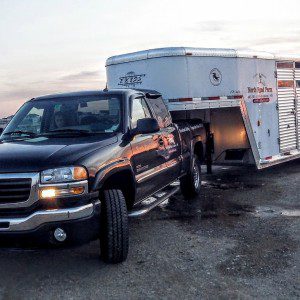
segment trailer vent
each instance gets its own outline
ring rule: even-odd
[[[31,186],[32,180],[27,178],[23,179],[0,179],[0,204],[7,203],[12,203],[23,202],[27,200],[29,198],[31,190]]]

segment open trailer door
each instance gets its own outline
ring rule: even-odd
[[[296,102],[297,120],[297,128],[298,148],[300,151],[300,62],[296,62],[295,65],[295,78],[296,96]]]
[[[297,101],[295,85],[294,74],[294,62],[277,62],[277,75],[278,97],[278,103],[279,125],[279,137],[280,153],[285,153],[289,151],[294,150],[298,148],[297,133],[298,130],[297,125]]]

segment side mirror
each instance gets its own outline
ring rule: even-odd
[[[0,128],[0,136],[4,130],[3,128]]]
[[[145,118],[137,121],[137,126],[135,130],[134,131],[135,134],[141,134],[154,133],[159,131],[160,130],[159,125],[156,119],[152,118]]]

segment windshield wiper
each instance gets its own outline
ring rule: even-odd
[[[71,129],[58,129],[56,130],[52,130],[48,132],[43,134],[44,135],[50,135],[54,134],[52,135],[67,134],[73,134],[84,135],[88,135],[92,133],[93,132],[91,132],[87,130]]]
[[[17,131],[13,131],[4,133],[3,135],[25,135],[30,137],[34,137],[38,135],[37,134],[33,132],[26,131],[22,131],[21,130]]]

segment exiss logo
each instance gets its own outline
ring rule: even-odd
[[[131,72],[133,71],[129,72],[124,76],[119,78],[120,80],[118,84],[119,86],[134,87],[143,83],[143,78],[147,75],[143,74],[135,74],[135,72]]]
[[[210,71],[210,76],[209,74],[210,82],[213,84],[211,85],[217,86],[221,84],[222,80],[222,73],[216,68],[215,68]]]

